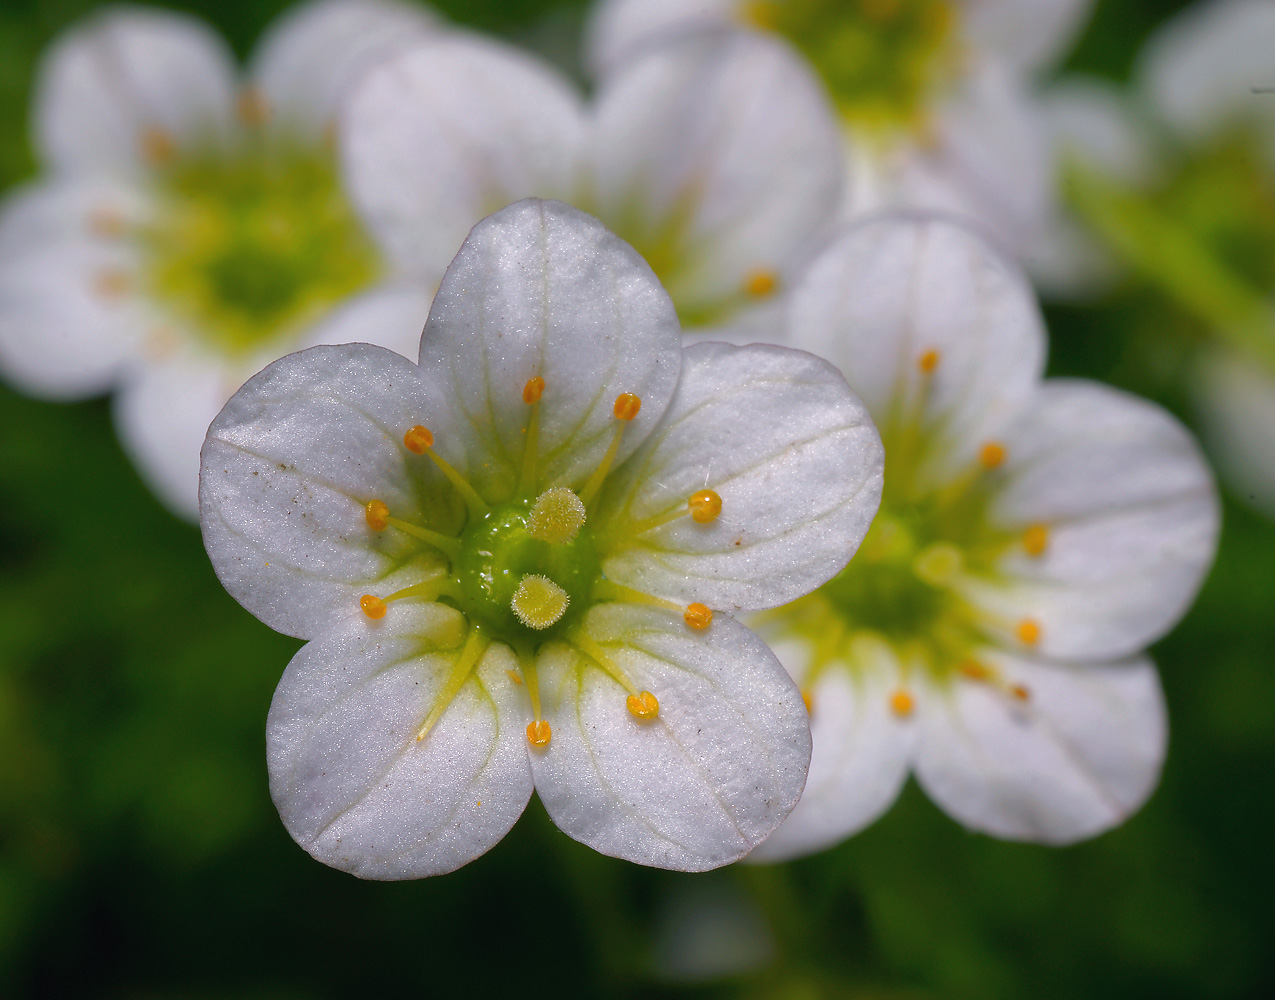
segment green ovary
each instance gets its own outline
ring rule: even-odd
[[[243,354],[292,335],[346,297],[372,284],[380,269],[379,258],[342,191],[331,156],[314,150],[283,152],[255,147],[224,158],[209,158],[174,164],[163,177],[161,204],[154,223],[143,235],[152,293],[212,347],[224,353]]]
[[[957,37],[957,12],[950,0],[757,0],[746,5],[747,18],[757,25],[782,33],[797,46],[821,74],[845,120],[853,126],[877,132],[904,130],[923,131],[927,124],[927,109],[936,91],[960,72],[960,55]]]
[[[599,560],[587,525],[580,528],[571,543],[559,544],[534,538],[527,530],[527,521],[532,509],[532,501],[517,501],[496,508],[466,528],[460,539],[461,549],[453,567],[459,583],[458,604],[470,619],[489,630],[493,638],[517,646],[562,635],[589,606],[592,589],[600,574]],[[544,577],[563,591],[568,599],[565,612],[549,625],[538,629],[525,624],[514,610],[514,599],[525,577]]]

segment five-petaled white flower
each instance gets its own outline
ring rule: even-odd
[[[839,364],[877,422],[886,446],[887,478],[880,512],[855,561],[834,580],[789,607],[757,617],[757,624],[811,701],[813,760],[802,802],[756,856],[779,860],[836,843],[887,809],[911,770],[932,799],[968,827],[1006,838],[1062,843],[1084,838],[1120,822],[1144,802],[1158,780],[1168,732],[1156,667],[1140,651],[1184,614],[1212,560],[1220,516],[1210,474],[1190,436],[1160,407],[1095,382],[1040,378],[1046,342],[1042,322],[1026,279],[973,234],[947,220],[906,217],[869,222],[849,231],[820,258],[792,298],[790,342],[824,354]]]
[[[603,81],[630,58],[690,32],[742,27],[773,32],[788,39],[807,57],[823,79],[845,125],[851,181],[847,206],[852,218],[893,206],[954,211],[973,217],[1018,253],[1028,248],[1048,216],[1052,184],[1047,138],[1038,125],[1031,78],[1063,52],[1088,13],[1090,0],[598,0],[588,31],[588,60]]]
[[[223,584],[245,607],[279,631],[311,640],[291,662],[275,694],[267,730],[271,790],[287,829],[316,859],[368,878],[415,877],[452,870],[492,847],[513,825],[535,787],[551,817],[566,833],[606,853],[648,864],[698,871],[738,859],[768,835],[796,803],[805,778],[810,745],[806,711],[797,688],[763,642],[723,611],[766,609],[796,598],[838,573],[860,542],[879,503],[883,456],[872,421],[833,366],[799,350],[703,343],[682,350],[675,308],[644,261],[596,220],[562,203],[530,200],[510,206],[476,226],[442,280],[422,338],[419,366],[374,345],[318,347],[279,360],[244,385],[210,427],[201,465],[201,516],[207,548]]]
[[[157,494],[176,512],[195,517],[199,447],[209,422],[244,379],[289,350],[368,337],[351,331],[372,329],[386,346],[412,351],[429,301],[413,284],[401,288],[341,191],[331,130],[337,107],[356,78],[387,50],[429,32],[430,19],[421,7],[380,0],[319,0],[288,13],[265,37],[242,86],[226,44],[195,18],[149,8],[114,8],[75,28],[55,44],[42,65],[33,106],[37,150],[49,173],[9,198],[0,217],[0,370],[23,390],[54,398],[79,398],[117,387],[115,417],[122,441]]]

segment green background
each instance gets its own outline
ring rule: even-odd
[[[1003,843],[965,832],[911,786],[884,819],[836,849],[786,867],[735,867],[697,876],[645,869],[598,855],[555,830],[536,801],[506,840],[481,859],[451,875],[413,883],[364,883],[315,863],[288,839],[266,792],[264,719],[274,685],[297,643],[273,633],[235,605],[215,581],[196,528],[174,520],[148,494],[116,443],[106,399],[64,407],[32,401],[0,386],[0,995],[235,997],[465,994],[815,997],[1228,997],[1275,994],[1271,776],[1275,759],[1275,526],[1228,498],[1219,560],[1193,611],[1155,650],[1170,705],[1171,743],[1162,785],[1146,807],[1119,830],[1067,850]],[[1098,377],[1155,397],[1190,420],[1179,398],[1153,375],[1163,351],[1154,314],[1131,292],[1098,309],[1051,309],[1052,373]],[[34,172],[26,137],[30,76],[41,48],[93,5],[81,0],[8,1],[0,9],[0,184],[6,186]],[[453,18],[559,54],[568,52],[581,8],[542,0],[438,3]],[[1177,5],[1102,0],[1070,66],[1123,78],[1144,36]],[[733,912],[757,970],[693,985],[678,980],[677,943],[712,927],[713,906]],[[185,5],[215,23],[242,55],[283,3],[209,0]]]

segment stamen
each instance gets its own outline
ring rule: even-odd
[[[767,269],[757,269],[748,274],[744,283],[744,291],[750,297],[757,299],[767,298],[775,292],[778,286],[778,276],[774,271]]]
[[[1026,687],[1020,684],[1016,684],[1008,687],[1008,693],[1016,700],[1024,702],[1030,700],[1030,690]]]
[[[550,743],[552,734],[550,724],[545,719],[538,719],[528,724],[526,728],[527,739],[530,744],[538,748],[543,748]]]
[[[526,523],[526,530],[533,538],[553,544],[566,545],[573,541],[586,520],[586,509],[582,500],[571,490],[565,487],[554,487],[541,494],[532,509]]]
[[[255,128],[264,124],[269,117],[270,107],[264,95],[259,88],[252,87],[246,87],[240,93],[237,103],[236,109],[240,119],[245,125]]]
[[[569,604],[570,598],[566,591],[546,576],[535,574],[524,575],[511,601],[511,608],[522,623],[529,628],[540,630],[550,627],[562,618]]]
[[[460,551],[460,543],[458,539],[426,528],[422,528],[404,520],[391,516],[388,506],[382,500],[374,499],[365,504],[365,517],[370,528],[374,531],[380,532],[391,526],[436,548],[451,558],[456,558]]]
[[[630,713],[642,721],[648,721],[657,717],[659,710],[659,703],[655,696],[649,691],[643,690],[636,695],[630,694],[626,700],[626,705]]]
[[[118,299],[130,291],[132,287],[132,280],[130,274],[125,270],[114,268],[109,268],[103,270],[96,275],[94,281],[94,290],[99,297],[110,300]]]
[[[88,216],[88,228],[90,233],[98,237],[110,239],[122,236],[127,228],[127,223],[123,213],[111,208],[99,208],[91,211]]]
[[[591,590],[594,601],[619,601],[660,608],[672,611],[681,611],[682,607],[674,602],[604,579],[598,579]]]
[[[631,695],[640,697],[640,692],[626,674],[610,657],[603,648],[590,637],[582,632],[578,632],[571,636],[570,641],[579,651],[592,660]]]
[[[918,367],[922,373],[929,374],[933,372],[937,367],[941,359],[940,351],[934,349],[928,349],[918,358]]]
[[[986,469],[994,469],[1003,464],[1007,456],[1005,446],[998,442],[992,441],[984,444],[979,453],[979,462]]]
[[[533,722],[529,723],[526,729],[526,734],[529,744],[539,749],[548,745],[552,735],[549,723],[543,719],[539,691],[538,674],[534,650],[524,649],[518,652],[533,712]]]
[[[990,669],[983,664],[973,659],[967,659],[960,664],[958,668],[959,672],[966,678],[973,681],[987,681],[991,679],[992,673]]]
[[[477,626],[471,625],[465,644],[456,660],[452,670],[426,718],[418,730],[416,737],[417,741],[423,740],[457,694],[488,647],[489,642]]]
[[[176,144],[170,133],[160,127],[149,127],[144,130],[141,137],[141,143],[143,158],[152,166],[163,166],[168,164],[176,157]]]
[[[688,500],[688,508],[694,521],[701,524],[713,522],[720,514],[722,507],[722,500],[716,492],[710,489],[704,489],[692,495]]]
[[[1029,556],[1036,557],[1043,555],[1048,546],[1049,540],[1049,527],[1044,524],[1033,524],[1026,529],[1022,538],[1022,546]]]
[[[811,692],[805,689],[801,689],[800,693],[808,715],[813,715],[813,698]]]
[[[523,391],[523,399],[525,404],[530,405],[537,403],[542,397],[546,384],[544,379],[538,375],[526,381]]]
[[[383,501],[375,499],[367,502],[365,506],[365,514],[368,525],[374,531],[384,531],[389,525],[389,508]]]
[[[618,451],[624,428],[630,422],[638,415],[641,405],[641,398],[631,393],[623,393],[616,398],[613,409],[614,414],[618,421],[614,430],[612,440],[601,462],[579,494],[580,498],[587,506],[592,500],[604,481]]]
[[[915,708],[915,701],[913,697],[909,692],[900,689],[891,694],[890,703],[891,710],[898,716],[902,718],[908,717],[912,714]]]
[[[534,376],[525,383],[523,390],[523,401],[532,408],[525,432],[526,436],[523,459],[517,491],[519,496],[529,493],[536,478],[536,468],[538,460],[538,448],[540,413],[539,403],[545,388],[545,380],[539,376]]]
[[[702,603],[694,602],[686,607],[683,616],[687,625],[696,630],[705,630],[710,626],[713,615],[712,610]]]
[[[360,600],[360,607],[367,617],[371,619],[376,620],[383,618],[387,611],[387,604],[380,598],[371,594],[364,594]]]
[[[1035,645],[1040,641],[1042,634],[1042,630],[1040,624],[1032,619],[1024,619],[1018,623],[1016,630],[1016,635],[1020,642],[1030,646]]]
[[[932,586],[941,587],[950,584],[962,571],[964,564],[964,556],[960,549],[950,543],[944,542],[937,542],[924,549],[913,561],[913,570],[920,579]]]
[[[434,437],[429,429],[421,425],[415,425],[406,432],[403,439],[405,448],[417,455],[426,454],[443,473],[465,500],[472,518],[475,519],[488,513],[490,508],[462,475],[433,449]]]

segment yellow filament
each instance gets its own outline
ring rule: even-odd
[[[467,504],[472,520],[489,513],[489,507],[462,475],[433,449],[434,437],[428,429],[418,425],[410,429],[404,434],[404,445],[415,454],[424,454],[429,457],[463,497]]]
[[[571,637],[570,641],[579,651],[592,660],[626,690],[631,695],[640,695],[639,691],[626,674],[610,657],[603,648],[590,637],[582,632],[578,632]]]
[[[518,619],[527,627],[539,630],[550,627],[561,619],[569,604],[569,594],[549,578],[536,573],[523,576],[511,601],[511,607]]]
[[[676,603],[608,580],[603,579],[595,582],[592,593],[595,600],[610,600],[655,607],[676,612],[683,611],[682,607]]]
[[[459,691],[488,647],[489,642],[477,626],[471,626],[466,642],[455,662],[452,670],[436,698],[432,707],[417,733],[417,742],[424,739]]]
[[[538,674],[534,651],[525,648],[518,653],[533,712],[533,722],[527,725],[526,732],[528,742],[533,746],[540,748],[547,746],[551,739],[551,729],[547,721],[543,720],[538,681]]]
[[[626,700],[626,705],[630,713],[642,721],[649,721],[657,717],[659,710],[659,703],[655,696],[649,691],[643,690],[636,694],[629,694]]]
[[[587,505],[591,502],[604,481],[616,456],[627,421],[622,420],[615,425],[612,439],[602,460],[579,494],[581,500]]]
[[[538,447],[540,416],[540,408],[539,403],[545,388],[545,381],[541,376],[535,376],[526,383],[523,390],[523,401],[532,408],[527,426],[523,460],[517,491],[520,496],[530,492],[536,477],[536,468],[538,460]]]
[[[582,500],[572,491],[565,487],[554,487],[544,492],[536,501],[527,519],[526,529],[533,538],[553,544],[566,545],[573,541],[586,520],[586,509]]]
[[[365,506],[365,513],[369,527],[376,531],[381,531],[391,526],[438,549],[454,559],[459,553],[460,547],[458,539],[417,526],[390,515],[388,506],[379,500],[372,500]]]

